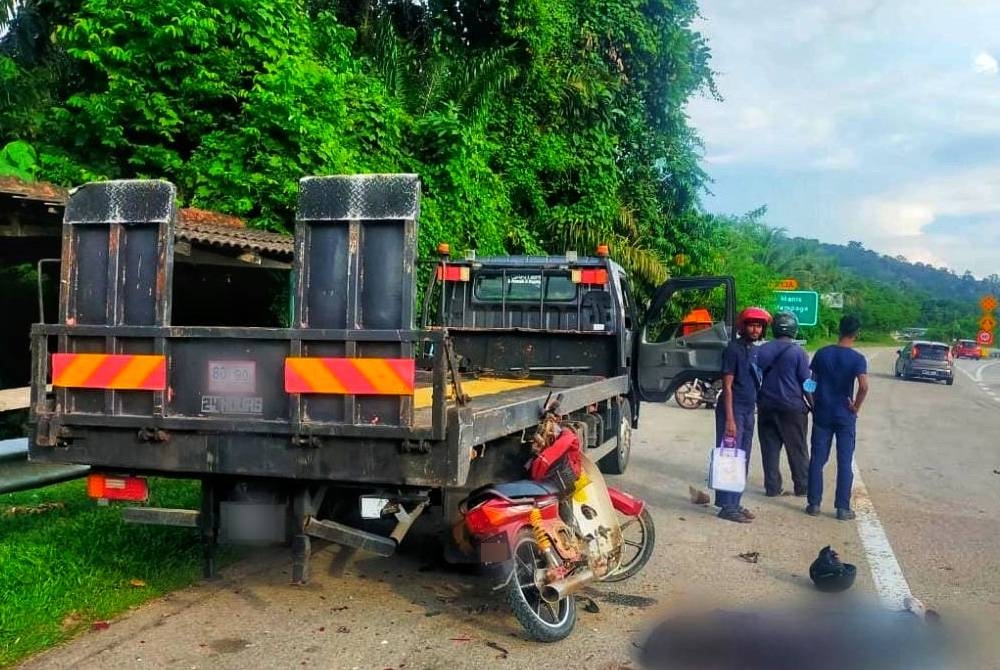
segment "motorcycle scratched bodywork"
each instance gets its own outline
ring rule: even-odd
[[[478,545],[481,563],[499,568],[500,588],[506,588],[507,598],[515,616],[532,638],[546,643],[563,639],[572,632],[576,619],[575,592],[594,581],[619,581],[635,575],[651,557],[655,538],[652,519],[642,500],[608,486],[596,465],[580,451],[579,456],[580,472],[573,481],[561,486],[550,480],[537,481],[529,479],[484,487],[472,492],[463,506],[465,528]],[[570,428],[563,428],[559,440],[577,440]]]

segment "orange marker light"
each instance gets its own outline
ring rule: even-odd
[[[596,252],[597,256],[602,257],[607,257],[609,254],[609,246],[605,244],[601,244],[597,246]]]
[[[442,242],[437,245],[437,250],[439,254],[444,255],[450,255],[450,245],[446,243]]]

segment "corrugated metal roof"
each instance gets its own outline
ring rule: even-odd
[[[196,208],[181,208],[178,213],[178,224],[175,233],[175,239],[209,246],[268,253],[290,258],[293,254],[293,236],[284,234],[247,228],[245,222],[238,217]],[[44,182],[27,182],[15,177],[0,177],[0,193],[22,199],[40,201],[60,207],[65,205],[70,191],[57,185]]]
[[[0,176],[0,192],[19,198],[42,201],[54,204],[65,204],[68,194],[68,190],[57,185],[44,182],[28,182],[12,176]]]
[[[235,227],[230,224],[204,220],[200,217],[192,219],[189,210],[183,209],[179,213],[179,223],[175,234],[177,239],[218,247],[225,247],[263,252],[291,257],[293,253],[293,236],[260,230]]]

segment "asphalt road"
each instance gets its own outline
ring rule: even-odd
[[[763,498],[759,453],[753,453],[750,489],[743,502],[758,514],[753,524],[741,525],[717,520],[712,508],[691,503],[688,486],[703,488],[714,423],[711,411],[679,409],[675,404],[644,405],[629,471],[614,484],[646,499],[656,521],[657,549],[645,571],[627,582],[590,589],[596,612],[581,611],[576,630],[566,641],[544,646],[527,640],[499,596],[472,574],[441,565],[432,539],[412,535],[397,558],[382,559],[332,546],[313,553],[313,580],[304,587],[289,586],[289,556],[283,551],[264,551],[225,572],[221,580],[199,584],[130,613],[102,631],[95,631],[24,663],[23,668],[387,668],[637,668],[637,647],[645,641],[649,627],[665,617],[723,608],[730,610],[812,606],[820,610],[876,604],[895,609],[900,603],[882,602],[870,566],[885,578],[887,561],[900,567],[896,579],[953,625],[974,636],[976,623],[1000,626],[1000,457],[995,436],[1000,424],[1000,364],[963,361],[954,387],[891,378],[892,353],[885,349],[872,355],[872,392],[860,418],[857,463],[877,524],[881,524],[894,554],[871,556],[858,534],[861,522],[837,522],[828,501],[820,518],[806,517],[800,497]],[[817,595],[807,577],[808,567],[821,547],[830,544],[860,569],[856,585],[846,596]],[[953,667],[1000,667],[1000,635],[966,644],[978,661],[964,660]],[[828,491],[832,492],[832,463],[827,469]],[[739,557],[757,551],[756,564]]]

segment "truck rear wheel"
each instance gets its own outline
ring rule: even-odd
[[[622,398],[619,403],[618,414],[618,427],[616,448],[599,460],[597,464],[602,473],[617,475],[623,474],[627,467],[630,456],[632,429],[632,416],[630,404],[627,399]]]

